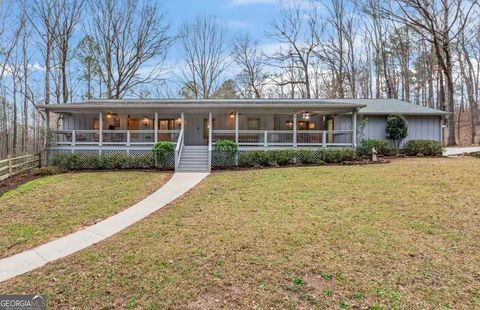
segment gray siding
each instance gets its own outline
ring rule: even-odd
[[[405,116],[408,124],[408,136],[404,142],[411,140],[430,140],[441,141],[441,116]],[[358,138],[359,140],[364,139],[381,139],[385,138],[385,129],[387,116],[367,115],[368,120],[362,133]]]
[[[360,133],[358,138],[361,142],[362,139],[384,139],[386,134],[385,135],[386,121],[386,116],[377,116],[371,115],[369,116],[365,116],[369,119],[368,120],[365,125],[363,132],[363,133],[364,134]]]

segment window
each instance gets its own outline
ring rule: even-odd
[[[248,118],[247,121],[247,130],[259,130],[260,128],[260,119],[258,118]]]
[[[296,129],[301,130],[308,130],[309,128],[309,122],[307,121],[299,121],[298,124],[298,128]]]
[[[173,119],[159,119],[158,122],[158,129],[161,130],[174,130],[175,128],[175,120]]]

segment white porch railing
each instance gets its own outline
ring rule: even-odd
[[[294,132],[291,130],[238,130],[238,146],[261,146],[265,147],[274,146],[294,146],[295,144],[298,146],[319,146],[323,147],[348,146],[353,146],[354,137],[352,130],[298,130],[296,133],[296,139],[294,142]],[[236,130],[212,130],[212,139],[213,143],[219,140],[228,140],[235,141],[236,137]]]
[[[180,130],[157,130],[157,140],[155,138],[155,130],[102,130],[102,138],[100,142],[100,130],[66,130],[62,131],[53,131],[51,137],[50,145],[55,146],[82,146],[86,145],[107,146],[113,146],[154,145],[155,141],[169,141],[176,143],[179,137]]]

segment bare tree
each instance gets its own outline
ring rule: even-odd
[[[267,35],[288,47],[285,49],[281,49],[277,52],[269,57],[272,65],[283,70],[292,65],[292,69],[301,74],[290,74],[293,79],[285,81],[276,81],[284,85],[289,84],[293,85],[298,84],[303,86],[305,91],[303,97],[310,98],[312,94],[310,76],[311,62],[315,55],[315,50],[320,44],[318,32],[321,31],[322,25],[319,24],[318,9],[316,5],[311,3],[308,8],[302,7],[302,3],[296,2],[291,3],[282,3],[279,16],[272,21],[272,31]]]
[[[61,99],[57,99],[63,103],[67,103],[69,99],[69,92],[67,72],[67,64],[71,52],[70,47],[71,40],[76,26],[79,22],[83,11],[83,0],[51,0],[53,7],[54,15],[58,17],[58,21],[55,25],[57,26],[53,30],[53,38],[56,44],[58,51],[58,57],[59,75],[60,87],[59,85]]]
[[[451,47],[452,43],[458,36],[465,27],[466,23],[471,12],[477,1],[468,2],[463,0],[441,0],[432,2],[419,0],[395,0],[396,6],[393,8],[383,8],[384,13],[395,21],[404,23],[422,36],[433,45],[437,60],[444,76],[447,89],[446,95],[445,110],[451,113],[447,117],[447,123],[449,131],[447,145],[456,145],[455,134],[454,97],[455,92],[453,70],[453,59]],[[440,89],[440,98],[442,98],[444,90]],[[439,85],[443,88],[443,82]],[[461,16],[466,17],[461,20]]]
[[[214,94],[219,85],[223,73],[225,72],[229,65],[228,59],[230,55],[226,52],[226,25],[215,17],[206,15],[202,15],[195,18],[191,21],[183,23],[179,31],[180,44],[183,54],[183,59],[186,66],[182,78],[185,86],[193,93],[193,97],[198,98],[208,98]]]
[[[1,97],[2,105],[2,124],[4,150],[5,154],[10,154],[10,147],[9,140],[10,142],[8,123],[8,104],[6,96],[6,90],[4,78],[7,72],[12,73],[14,69],[12,66],[12,57],[16,54],[15,52],[23,29],[25,25],[24,18],[22,14],[12,20],[12,19],[7,18],[10,10],[11,10],[11,3],[7,3],[0,8],[0,55],[1,59],[0,68],[0,86],[2,89],[3,93]],[[16,152],[17,116],[16,101],[13,107],[14,120],[13,121],[13,129],[14,133],[12,143],[14,144],[13,151]]]
[[[327,65],[332,73],[332,85],[333,89],[332,93],[333,97],[344,98],[348,91],[351,98],[356,98],[356,87],[355,46],[354,46],[356,35],[354,15],[356,9],[354,5],[351,11],[347,9],[347,5],[345,0],[331,0],[325,6],[327,13],[326,19],[328,30],[322,33],[327,38],[322,40],[326,43],[319,45],[319,56]]]
[[[26,15],[34,29],[35,29],[41,39],[41,48],[40,50],[43,55],[45,68],[44,77],[44,104],[50,104],[50,97],[51,93],[50,86],[50,79],[52,67],[51,63],[55,44],[55,36],[56,28],[58,27],[60,10],[55,10],[55,7],[58,6],[58,0],[40,0],[31,3],[31,7],[26,4],[23,9],[26,13]]]
[[[97,59],[102,81],[106,88],[106,98],[120,99],[136,87],[160,79],[163,73],[163,67],[166,54],[173,41],[172,37],[168,35],[169,25],[166,21],[164,13],[156,1],[145,2],[136,0],[105,0],[105,1],[91,1],[90,11],[93,19],[91,32],[91,36],[98,45],[100,54]]]
[[[265,72],[265,56],[258,48],[256,42],[253,42],[249,35],[244,35],[244,36],[236,39],[233,43],[233,55],[235,63],[240,67],[240,73],[236,76],[244,92],[247,97],[262,98],[263,96],[263,89],[267,83],[267,75]]]

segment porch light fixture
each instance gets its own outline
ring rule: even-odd
[[[107,118],[111,118],[112,115],[111,112],[108,112],[107,114]]]
[[[144,122],[144,126],[147,126],[149,122],[149,120],[146,115],[143,120]]]
[[[182,121],[181,117],[180,116],[176,118],[176,122],[179,123],[183,122]]]
[[[286,128],[288,129],[292,129],[293,125],[293,121],[289,121],[291,120],[285,122],[285,124]]]
[[[230,113],[230,118],[234,119],[232,118],[234,118],[236,113],[233,111]]]
[[[302,113],[302,118],[306,120],[309,120],[310,118],[310,113],[309,112],[306,112]]]

